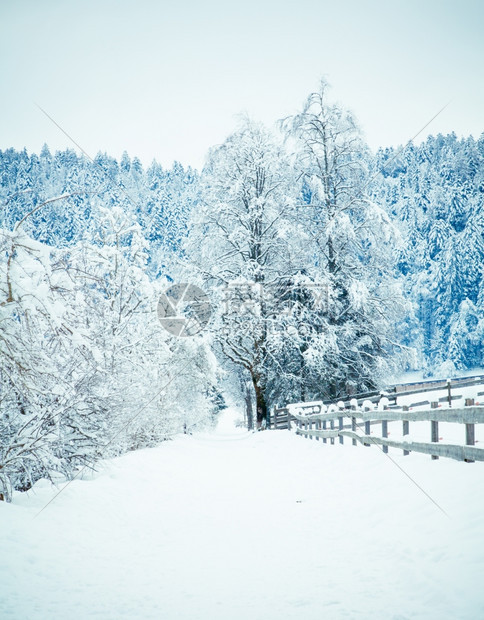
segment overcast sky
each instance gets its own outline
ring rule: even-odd
[[[484,130],[484,2],[477,0],[334,1],[318,0],[163,1],[147,0],[116,1],[0,0],[0,150],[12,146],[38,152],[45,141],[53,150],[74,145],[35,107],[35,101],[93,157],[99,149],[119,158],[123,150],[149,164],[153,157],[168,166],[174,159],[200,168],[208,147],[221,142],[235,127],[241,111],[268,123],[296,111],[324,74],[332,85],[332,96],[355,112],[371,147],[402,144],[418,131],[448,102],[452,102],[422,134],[443,132],[479,136]]]

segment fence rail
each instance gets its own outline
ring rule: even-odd
[[[394,384],[389,386],[384,390],[375,390],[363,393],[342,395],[336,399],[330,400],[325,399],[320,402],[323,404],[328,405],[338,400],[342,401],[349,407],[350,401],[356,400],[359,406],[366,401],[377,403],[383,395],[388,398],[390,402],[395,402],[399,397],[403,397],[445,390],[449,393],[454,389],[479,385],[484,385],[484,375],[475,375],[473,376],[455,378],[451,380],[429,380],[403,384]],[[459,396],[453,396],[454,400],[460,398]],[[420,403],[414,403],[415,406]],[[480,395],[484,395],[483,391]]]
[[[271,418],[271,427],[276,428],[289,428],[295,425],[296,433],[304,437],[334,444],[336,438],[343,444],[345,437],[351,440],[354,446],[361,444],[365,446],[380,445],[386,454],[389,448],[402,449],[405,456],[414,451],[431,455],[432,459],[443,457],[469,462],[484,461],[484,448],[475,447],[475,424],[484,424],[484,406],[476,406],[473,399],[466,399],[464,407],[450,408],[452,401],[449,402],[449,409],[438,408],[438,402],[434,402],[431,409],[418,409],[410,411],[408,407],[385,407],[381,410],[363,411],[356,408],[342,408],[324,413],[323,403],[300,403],[281,408],[274,408]],[[402,426],[402,436],[410,435],[410,422],[430,422],[430,442],[388,439],[388,422],[400,422]],[[461,424],[463,444],[441,443],[439,439],[439,423]],[[381,425],[381,436],[371,435],[371,426]],[[364,434],[358,434],[359,429]]]

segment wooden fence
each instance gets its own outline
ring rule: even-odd
[[[438,402],[432,402],[432,409],[418,409],[410,411],[408,407],[387,407],[378,411],[372,410],[364,411],[354,408],[340,408],[328,413],[323,412],[323,403],[302,403],[281,408],[274,408],[271,417],[271,428],[296,428],[296,433],[310,439],[320,440],[334,444],[336,439],[343,445],[345,438],[351,439],[353,445],[361,444],[364,446],[379,445],[386,454],[389,447],[403,450],[403,454],[407,455],[411,452],[418,452],[431,455],[432,459],[443,457],[469,462],[484,461],[484,448],[475,447],[475,424],[484,424],[484,406],[476,406],[473,399],[466,399],[464,407],[444,409],[438,409]],[[402,423],[402,436],[410,435],[410,422],[430,422],[429,432],[430,442],[392,440],[388,438],[388,422],[397,422]],[[439,423],[461,424],[463,441],[462,445],[439,442]],[[381,436],[371,435],[371,425],[381,427]]]
[[[329,405],[337,400],[341,400],[349,407],[351,401],[357,400],[358,405],[362,405],[366,400],[377,404],[382,396],[388,397],[390,403],[396,404],[398,397],[404,397],[422,395],[438,391],[445,391],[447,394],[445,398],[441,398],[440,402],[447,401],[452,391],[452,400],[457,400],[463,397],[454,391],[464,387],[477,386],[482,386],[484,390],[484,375],[475,375],[475,376],[455,378],[451,380],[432,380],[401,384],[396,384],[388,386],[385,390],[367,392],[359,394],[351,394],[344,395],[332,400],[325,400],[321,401],[324,405]],[[421,404],[418,400],[409,406],[416,406]],[[484,391],[481,391],[478,396],[484,395]],[[429,400],[424,402],[429,405]]]

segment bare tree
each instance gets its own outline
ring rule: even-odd
[[[286,155],[283,148],[265,128],[246,119],[240,130],[229,137],[223,145],[213,150],[202,178],[202,205],[193,218],[189,246],[191,255],[201,270],[203,281],[218,291],[218,322],[216,330],[216,339],[227,358],[246,369],[250,376],[255,394],[257,427],[265,425],[267,414],[268,359],[271,355],[268,337],[271,322],[275,320],[274,303],[267,291],[293,270],[285,232],[289,228],[292,204]]]
[[[366,191],[369,179],[367,167],[368,149],[352,114],[338,104],[331,103],[328,97],[328,84],[323,80],[318,91],[310,93],[300,113],[282,121],[281,126],[295,146],[295,167],[299,171],[302,205],[307,228],[317,249],[319,269],[326,274],[328,285],[328,301],[319,336],[314,338],[310,352],[319,376],[325,378],[327,396],[335,397],[349,389],[376,387],[384,360],[395,348],[394,327],[404,305],[395,276],[395,248],[399,243],[399,234],[384,210],[370,200]]]

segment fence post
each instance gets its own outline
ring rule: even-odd
[[[452,407],[451,388],[451,381],[452,380],[448,379],[447,380],[448,401],[449,407]]]
[[[466,424],[466,444],[471,446],[475,445],[475,424]],[[465,406],[474,406],[474,399],[470,398],[465,400]],[[464,459],[464,461],[470,463],[475,461],[471,459]]]
[[[343,417],[339,417],[339,430],[342,431],[343,429]],[[342,444],[344,443],[344,438],[341,434],[339,438],[339,443]]]
[[[431,424],[431,442],[436,443],[438,443],[439,439],[438,434],[438,421],[432,419]],[[431,458],[433,460],[437,460],[439,457],[436,455],[432,455]]]
[[[370,436],[370,421],[365,421],[365,436]],[[362,445],[369,447],[370,447],[370,443],[365,443]]]
[[[352,431],[356,433],[356,419],[357,418],[353,417],[351,419],[352,427],[351,425]],[[355,411],[357,410],[357,406],[353,404],[352,406],[351,404],[351,410]],[[353,438],[352,441],[352,445],[355,446],[357,445],[357,440]]]
[[[311,432],[312,430],[313,424],[312,420],[308,420],[308,429],[311,434]],[[309,437],[312,441],[314,435],[310,434]]]
[[[438,436],[438,421],[431,421],[431,441],[435,443],[439,441]],[[439,404],[438,402],[431,402],[431,409],[437,409]],[[434,455],[430,456],[434,460],[438,459],[438,456]],[[449,381],[448,379],[448,383],[449,385]]]
[[[357,429],[356,422],[356,418],[354,417],[351,418],[352,422],[352,430],[355,434]],[[353,438],[352,441],[352,445],[355,446],[357,445],[357,440]]]
[[[409,434],[409,421],[404,420],[403,423],[403,435],[405,436]],[[403,409],[404,413],[405,411],[409,411],[409,407],[404,405],[402,409]],[[405,456],[409,455],[409,451],[407,450],[403,450],[403,455]]]
[[[316,430],[321,430],[321,420],[317,420],[316,423]],[[319,441],[319,437],[317,434],[316,439],[316,441]]]
[[[382,437],[387,439],[388,435],[388,421],[384,420],[382,420]],[[382,447],[384,453],[388,453],[388,446],[383,445]],[[388,406],[384,404],[383,410],[388,410]]]
[[[382,436],[383,438],[387,438],[388,436],[388,421],[384,420],[382,422]],[[388,447],[387,445],[383,445],[382,447],[384,453],[388,453]]]
[[[291,430],[291,417],[290,412],[288,407],[287,412],[287,426],[288,430]]]
[[[330,422],[330,429],[333,430],[334,430],[334,419],[331,419]],[[330,440],[330,444],[333,445],[334,445],[334,437],[331,437]]]
[[[327,424],[325,419],[322,423],[323,429],[324,430],[328,429],[327,428]],[[323,437],[323,443],[327,443],[327,438],[325,437]]]

